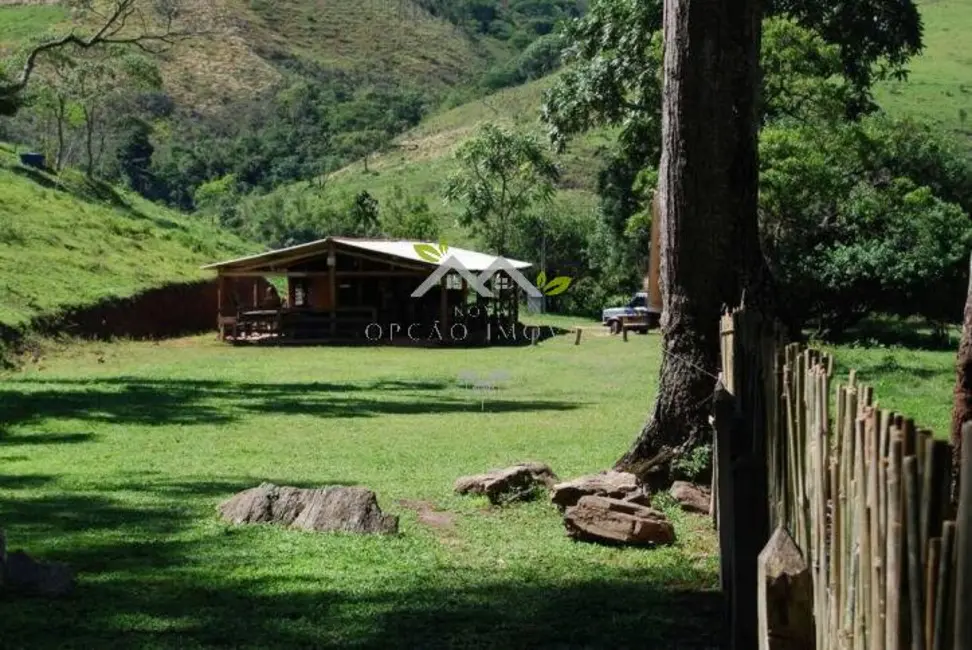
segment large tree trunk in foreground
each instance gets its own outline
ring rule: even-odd
[[[958,353],[956,366],[957,372],[954,394],[954,402],[951,435],[951,441],[953,445],[953,485],[952,498],[953,502],[957,501],[962,438],[961,431],[964,423],[972,420],[972,257],[970,257],[970,277],[967,297],[964,309],[962,333]]]
[[[710,401],[719,369],[719,315],[724,308],[737,305],[744,294],[748,306],[769,310],[768,272],[759,247],[757,220],[758,159],[756,102],[759,79],[758,64],[761,10],[759,0],[664,0],[664,37],[663,150],[660,169],[661,245],[661,283],[663,295],[663,356],[659,388],[653,414],[629,452],[617,462],[616,468],[635,473],[656,488],[673,479],[672,461],[691,449],[711,440]]]

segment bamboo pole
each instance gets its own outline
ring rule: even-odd
[[[900,482],[902,455],[902,441],[892,432],[891,450],[888,468],[886,489],[888,509],[887,538],[887,551],[886,555],[887,569],[886,598],[885,604],[886,618],[885,633],[885,650],[901,650],[899,634],[900,628],[900,604],[901,540],[902,525],[901,520],[901,497]]]
[[[866,450],[864,421],[860,418],[855,418],[857,442],[855,492],[856,503],[855,514],[857,521],[857,573],[856,577],[857,587],[857,596],[855,608],[855,632],[854,649],[865,650],[870,608],[870,568],[871,564],[869,520],[867,514]]]
[[[880,534],[880,503],[878,475],[878,468],[882,460],[880,454],[879,427],[878,414],[872,404],[869,390],[867,411],[864,416],[866,420],[866,434],[868,449],[868,507],[870,546],[870,627],[868,641],[869,650],[880,650],[884,637],[882,606],[883,591],[881,581],[881,571],[883,563],[883,540]]]
[[[922,626],[924,609],[923,600],[923,584],[921,566],[920,529],[920,479],[918,471],[918,459],[915,454],[903,459],[903,469],[905,492],[904,526],[906,534],[908,588],[905,597],[909,607],[910,647],[914,650],[924,650],[924,633]]]
[[[926,595],[924,617],[925,647],[931,650],[934,645],[934,637],[936,602],[938,593],[937,584],[939,569],[939,564],[942,545],[942,538],[936,537],[928,540],[927,563],[925,567],[925,591]]]
[[[954,521],[944,521],[942,528],[942,539],[937,586],[937,595],[935,605],[934,632],[933,650],[952,650],[953,619],[954,587],[954,557],[955,547],[954,543],[956,527]]]

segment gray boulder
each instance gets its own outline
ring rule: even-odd
[[[393,534],[398,532],[398,517],[381,513],[375,493],[367,488],[359,487],[332,486],[314,489],[306,489],[265,483],[239,493],[220,505],[218,511],[224,520],[234,524],[269,523],[318,532],[345,532],[363,534]]]

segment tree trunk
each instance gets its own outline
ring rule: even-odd
[[[759,246],[757,218],[758,163],[756,98],[759,83],[760,11],[760,0],[664,0],[664,84],[662,122],[663,151],[660,168],[660,195],[661,283],[663,298],[663,357],[658,392],[653,413],[630,450],[615,467],[632,472],[657,488],[677,477],[671,462],[692,448],[711,441],[710,401],[719,370],[719,315],[724,308],[737,305],[745,294],[746,306],[772,313],[769,273]]]
[[[93,178],[94,174],[93,134],[95,121],[95,112],[93,108],[89,110],[87,106],[82,106],[85,125],[86,164],[86,174],[89,178]]]
[[[65,140],[64,125],[67,118],[66,101],[63,97],[57,97],[56,122],[57,148],[55,160],[55,171],[60,172],[63,166],[65,149]]]
[[[951,435],[951,440],[953,447],[953,486],[952,497],[953,503],[957,501],[962,438],[961,431],[964,423],[972,420],[972,257],[970,257],[970,278],[967,297],[964,309],[962,333],[958,353],[956,367],[956,377]]]

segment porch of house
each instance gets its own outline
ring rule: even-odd
[[[317,242],[208,266],[218,271],[218,324],[221,339],[241,343],[309,343],[482,344],[490,342],[490,333],[517,323],[519,295],[516,285],[501,271],[489,282],[496,297],[485,298],[470,290],[467,281],[455,272],[445,274],[419,298],[411,295],[439,266],[408,252],[412,243],[329,238]],[[255,279],[266,279],[261,290]]]

